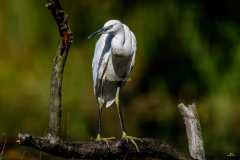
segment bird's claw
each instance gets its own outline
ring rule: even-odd
[[[133,143],[138,153],[139,152],[140,152],[139,148],[136,142],[137,141],[143,142],[144,141],[140,138],[135,137],[131,136],[128,136],[125,131],[124,133],[123,131],[122,135],[122,139],[126,140],[128,142],[129,141]]]
[[[98,134],[95,140],[99,142],[102,141],[106,143],[109,148],[109,144],[108,141],[116,139],[115,137],[109,137],[105,138],[104,136],[104,138],[100,136],[102,135]]]
[[[102,135],[98,134],[96,140],[97,141],[111,140],[116,139],[115,137],[110,137],[104,138],[100,136]]]

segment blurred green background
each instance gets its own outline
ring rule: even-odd
[[[63,87],[63,102],[65,133],[67,139],[75,140],[88,139],[96,136],[97,128],[97,104],[93,93],[91,69],[91,63],[96,39],[87,40],[87,36],[100,27],[109,19],[118,19],[127,24],[136,35],[138,46],[135,67],[131,75],[131,80],[124,88],[121,93],[121,105],[124,109],[127,132],[131,135],[142,137],[156,137],[176,145],[180,149],[187,152],[187,141],[183,121],[177,109],[177,104],[183,102],[187,104],[196,103],[201,121],[205,143],[205,148],[208,155],[226,154],[230,152],[240,154],[240,129],[239,125],[240,103],[240,15],[239,8],[240,2],[231,0],[150,0],[146,1],[140,0],[113,0],[109,1],[87,0],[61,0],[63,6],[69,15],[69,19],[75,38],[66,64]],[[9,142],[14,141],[18,132],[26,132],[36,135],[46,135],[48,124],[48,105],[51,65],[58,43],[58,32],[54,21],[50,13],[44,6],[46,0],[2,0],[0,7],[0,128],[0,140],[7,136]],[[115,106],[104,111],[104,136],[120,136],[120,129]],[[6,159],[14,159],[31,157],[36,159],[48,159],[46,155],[42,158],[37,151],[34,155],[32,151],[22,148],[17,152],[8,145],[5,152]]]

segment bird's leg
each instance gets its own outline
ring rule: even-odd
[[[98,118],[98,133],[96,139],[97,140],[101,140],[101,136],[102,126],[101,122],[102,124],[102,106],[103,105],[99,104]]]
[[[115,101],[116,103],[118,114],[120,122],[120,124],[122,132],[122,139],[124,139],[128,142],[129,141],[133,143],[138,153],[139,152],[140,152],[139,148],[136,142],[135,141],[137,140],[141,142],[144,142],[139,138],[131,136],[128,136],[125,131],[125,128],[123,118],[122,111],[119,105],[119,95],[120,87],[118,87]]]
[[[99,107],[98,118],[98,133],[96,139],[96,141],[104,141],[108,144],[107,140],[108,141],[109,140],[115,139],[115,137],[111,137],[105,138],[101,137],[102,127],[102,112],[103,104],[101,103],[99,103]]]
[[[115,102],[116,102],[117,109],[120,122],[120,126],[123,133],[125,130],[125,128],[123,118],[122,111],[119,106],[119,93],[120,89],[118,86],[117,90]]]

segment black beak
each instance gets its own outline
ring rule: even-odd
[[[101,28],[94,32],[89,35],[88,38],[89,39],[97,35],[103,34],[105,32],[111,28],[113,26],[107,26],[109,27],[105,27]]]
[[[102,29],[99,29],[96,31],[92,33],[88,36],[88,40],[89,39],[97,35],[98,35],[102,34],[105,30],[105,28],[100,28]]]

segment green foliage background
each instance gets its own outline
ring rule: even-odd
[[[124,109],[127,129],[129,134],[142,137],[156,137],[175,144],[183,150],[187,151],[187,144],[184,125],[176,106],[181,102],[197,104],[202,126],[207,154],[223,154],[231,152],[239,153],[240,139],[239,117],[240,75],[239,69],[240,59],[240,14],[238,10],[239,2],[231,0],[212,1],[202,0],[163,0],[155,1],[119,0],[105,1],[90,0],[86,1],[76,0],[61,0],[62,4],[68,13],[71,26],[75,36],[74,42],[70,52],[65,71],[63,90],[64,124],[66,128],[66,138],[75,140],[86,139],[96,136],[97,105],[93,93],[91,71],[91,61],[96,40],[88,40],[86,36],[100,27],[109,19],[119,19],[128,25],[136,35],[138,46],[136,65],[131,76],[131,80],[123,89],[121,95],[121,105]],[[2,0],[0,8],[0,133],[5,133],[11,141],[20,132],[28,132],[38,136],[47,134],[48,102],[52,59],[58,44],[58,31],[50,14],[44,6],[45,0],[34,1],[30,0]],[[104,112],[104,136],[121,136],[115,106]],[[20,154],[9,150],[8,157]]]

